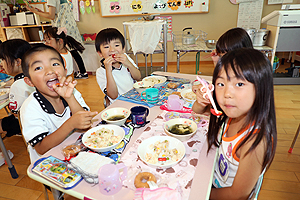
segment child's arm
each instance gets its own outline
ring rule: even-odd
[[[69,134],[69,133],[75,129],[86,129],[91,127],[92,123],[92,119],[97,113],[98,112],[84,111],[79,111],[71,116],[68,120],[63,123],[56,131],[51,134],[46,136],[41,142],[37,143],[34,147],[37,152],[42,155],[48,151],[52,148],[60,144]]]
[[[264,140],[261,141],[255,149],[246,155],[247,150],[250,148],[254,141],[253,139],[244,145],[243,145],[237,153],[240,154],[240,160],[238,170],[233,183],[231,187],[217,188],[212,188],[210,196],[210,200],[217,199],[232,199],[230,200],[239,199],[247,199],[255,185],[262,171],[262,165],[265,153],[264,153],[266,149]]]
[[[133,79],[137,81],[141,80],[141,74],[138,68],[137,69],[125,54],[115,54],[115,58],[114,59],[119,62],[120,62],[129,69],[131,75]]]
[[[192,88],[193,91],[196,95],[197,99],[194,103],[192,109],[195,113],[202,114],[210,113],[210,101],[207,99],[203,97],[205,91],[201,91],[202,84],[198,85],[194,85]]]
[[[114,60],[111,56],[107,58],[103,62],[105,66],[106,80],[106,91],[108,96],[112,99],[116,99],[118,96],[118,89],[115,81],[112,74],[112,64],[114,61]]]

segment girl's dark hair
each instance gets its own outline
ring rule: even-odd
[[[8,66],[13,66],[16,59],[20,58],[21,59],[25,52],[31,48],[31,46],[27,41],[20,39],[10,39],[12,40],[8,40],[0,44],[0,59],[4,59],[7,62]]]
[[[226,53],[234,49],[241,48],[253,48],[253,45],[250,37],[246,31],[242,28],[232,28],[224,33],[218,40],[216,46],[216,52],[219,53]]]
[[[214,70],[212,83],[215,84],[221,70],[224,69],[228,77],[228,71],[232,70],[236,77],[240,79],[246,80],[254,85],[255,89],[255,97],[254,102],[247,115],[245,123],[241,129],[246,128],[248,124],[253,124],[253,129],[247,134],[242,142],[238,146],[236,151],[248,141],[254,138],[256,139],[246,154],[247,154],[256,148],[259,143],[264,139],[266,148],[264,159],[262,166],[264,168],[270,164],[274,158],[277,140],[276,120],[274,100],[273,83],[272,68],[269,60],[264,54],[257,50],[253,49],[242,48],[230,51],[220,58]],[[210,120],[208,134],[208,152],[212,147],[212,145],[219,146],[218,135],[223,123],[228,118],[223,111],[224,114],[218,118],[213,115],[210,116]],[[213,97],[219,110],[221,109],[216,100],[216,95],[214,90],[213,93]],[[253,131],[258,128],[257,132]]]
[[[97,35],[95,40],[95,44],[96,50],[97,52],[101,52],[100,47],[100,45],[104,44],[108,44],[109,42],[113,40],[118,39],[121,41],[122,45],[122,49],[124,49],[125,45],[125,41],[124,37],[117,29],[113,28],[108,28],[101,30]]]
[[[64,47],[66,47],[68,51],[75,50],[79,51],[81,54],[85,49],[81,43],[77,41],[72,37],[67,35],[63,32],[62,31],[60,35],[57,34],[58,28],[56,27],[51,27],[53,28],[46,29],[44,33],[44,36],[48,36],[50,38],[55,38],[57,40],[62,39],[64,44]]]
[[[33,47],[25,53],[22,59],[22,69],[25,76],[30,78],[29,71],[29,62],[32,55],[38,52],[42,52],[47,50],[51,50],[52,51],[59,56],[60,61],[62,64],[64,68],[64,61],[62,57],[58,51],[52,47],[47,45],[42,44],[38,44]]]

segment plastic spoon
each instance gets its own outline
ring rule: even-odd
[[[217,110],[215,103],[211,95],[211,91],[215,90],[214,89],[214,87],[211,89],[208,88],[208,86],[207,82],[206,82],[198,76],[197,75],[197,79],[203,86],[201,89],[201,91],[204,86],[206,88],[206,91],[204,95],[203,94],[204,99],[207,94],[208,96],[210,101],[213,107],[212,109],[211,107],[211,113],[216,116],[219,117],[221,114],[222,116],[222,111]]]

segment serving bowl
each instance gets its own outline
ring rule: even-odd
[[[196,94],[191,90],[193,89],[188,88],[190,89],[185,89],[181,91],[181,95],[184,100],[189,103],[192,104],[196,101]]]
[[[186,149],[185,151],[185,147],[181,141],[173,137],[167,136],[154,136],[145,140],[139,145],[138,150],[138,155],[142,161],[148,165],[148,166],[161,169],[169,168],[174,166],[182,160],[185,155]],[[170,159],[165,159],[165,161],[158,161],[159,160],[161,160],[162,155],[158,156],[157,163],[148,162],[147,159],[147,155],[152,154],[150,155],[154,155],[154,147],[153,145],[157,142],[162,142],[164,141],[168,141],[169,145],[167,149],[172,150],[176,148],[178,155],[177,157],[176,155],[176,160],[172,160],[172,157],[168,158]]]
[[[140,81],[135,83],[134,82],[133,86],[137,92],[141,93],[140,94],[148,88],[150,88],[154,86],[154,82],[150,81]]]
[[[189,119],[183,118],[175,118],[168,121],[164,124],[164,130],[168,135],[178,139],[178,140],[183,141],[189,140],[196,132],[197,130],[197,124],[193,121]],[[175,134],[171,132],[170,133],[170,129],[177,124],[181,124],[189,126],[192,130],[192,132],[188,134],[183,135],[177,134]]]
[[[119,125],[119,126],[123,125],[126,121],[128,117],[129,117],[131,112],[128,109],[119,107],[114,107],[116,108],[112,108],[105,110],[101,113],[101,117],[106,123],[110,124]],[[116,120],[113,120],[111,119],[115,117],[124,117],[124,118]]]
[[[167,80],[167,78],[163,76],[150,76],[143,78],[142,81],[150,81],[154,83],[154,87],[157,87],[155,88],[162,86]]]
[[[83,144],[90,149],[97,152],[104,152],[109,151],[117,147],[123,139],[125,137],[125,133],[124,129],[119,126],[110,124],[106,124],[108,125],[101,125],[94,127],[90,129],[83,135],[82,140]],[[111,131],[112,131],[114,136],[120,136],[120,139],[115,143],[111,145],[104,147],[96,147],[96,143],[92,143],[88,141],[91,139],[91,136],[96,134],[97,135],[100,130],[104,128],[107,129]],[[97,141],[97,143],[102,142],[105,140],[103,139],[98,138]]]
[[[206,46],[210,49],[215,49],[216,47],[217,40],[205,40],[205,42]]]
[[[8,88],[3,88],[1,89],[0,90],[0,100],[2,100],[8,98],[10,89]]]

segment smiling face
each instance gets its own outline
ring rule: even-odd
[[[122,44],[120,40],[119,39],[115,39],[113,40],[112,40],[108,43],[101,44],[100,47],[100,51],[102,52],[98,52],[101,57],[106,58],[113,55],[114,54],[123,54],[124,52],[124,48],[122,48]]]
[[[58,78],[58,74],[59,75],[63,77],[66,77],[66,70],[63,65],[60,58],[58,53],[54,52],[56,50],[50,50],[49,49],[42,51],[33,53],[28,59],[29,61],[28,63],[29,69],[28,71],[30,76],[30,80],[28,77],[25,77],[28,82],[26,83],[28,84],[36,87],[38,91],[42,93],[46,98],[51,97],[51,98],[56,97],[58,97],[58,95],[53,89],[53,85],[59,82]]]
[[[225,71],[223,67],[216,80],[215,85],[215,92],[217,101],[221,108],[228,117],[233,118],[239,121],[242,120],[243,123],[246,118],[247,114],[251,108],[254,102],[255,98],[255,88],[254,84],[250,83],[245,79],[237,78],[234,73],[232,69],[228,69],[228,76]]]

